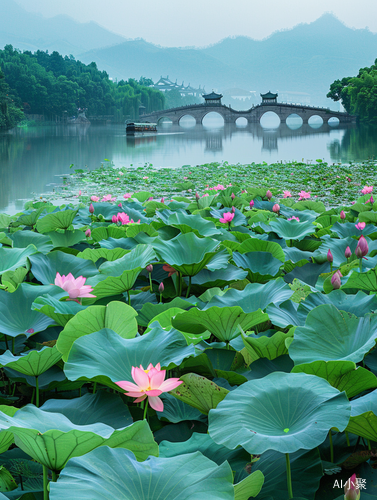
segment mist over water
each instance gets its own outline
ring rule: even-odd
[[[224,124],[222,118],[215,114],[208,114],[202,125],[196,125],[194,120],[188,117],[182,118],[180,127],[163,123],[158,128],[158,135],[127,137],[123,125],[92,126],[47,126],[24,129],[19,128],[0,135],[0,212],[14,213],[22,209],[26,200],[50,191],[62,181],[62,175],[70,173],[76,168],[98,168],[105,159],[111,160],[116,167],[141,167],[150,162],[155,167],[175,167],[225,161],[235,164],[290,161],[313,161],[321,159],[330,163],[360,161],[377,156],[377,129],[365,127],[347,127],[316,123],[301,125],[301,119],[292,117],[286,124],[277,124],[275,118],[262,120],[262,124],[248,124],[241,120],[235,125]]]

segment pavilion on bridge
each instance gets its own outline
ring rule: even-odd
[[[262,98],[262,104],[276,104],[277,102],[277,98],[278,94],[276,92],[276,94],[269,92],[265,94],[260,94],[260,95]]]
[[[221,100],[221,99],[223,96],[222,94],[218,94],[213,91],[209,94],[203,94],[202,96],[205,100],[205,105],[215,106],[218,105],[222,105]]]

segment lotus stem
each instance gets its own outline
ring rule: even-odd
[[[360,258],[359,261],[359,268],[361,274],[362,272],[362,258]]]
[[[182,295],[182,276],[181,272],[178,273],[179,285],[179,295],[177,296],[181,297]]]
[[[145,404],[144,409],[143,420],[145,420],[147,415],[148,404],[148,400],[145,400],[144,402]]]
[[[9,350],[8,341],[8,337],[5,333],[4,335],[6,347],[6,350]]]
[[[47,500],[49,499],[48,486],[48,470],[46,466],[44,464],[43,466],[43,500]]]
[[[160,293],[160,303],[162,303],[162,293]]]
[[[350,444],[350,443],[348,431],[345,430],[345,433],[347,445],[349,448]]]
[[[330,462],[333,463],[334,463],[334,453],[333,442],[332,437],[331,430],[330,428],[329,434],[330,450]]]
[[[15,352],[15,337],[12,337],[12,353],[14,356]]]
[[[191,287],[191,281],[192,277],[190,275],[189,278],[189,283],[186,294],[186,298],[190,297],[189,296],[190,291]]]
[[[35,387],[36,393],[36,405],[39,409],[39,381],[38,376],[35,376],[36,384],[36,389]]]
[[[330,262],[330,272],[332,272],[333,268],[333,264],[334,263]]]
[[[292,499],[293,497],[292,485],[291,472],[290,462],[288,453],[286,453],[286,460],[287,478],[288,496],[289,499]]]
[[[54,471],[52,471],[52,481],[55,482],[57,481],[58,474]]]
[[[372,442],[368,439],[367,438],[368,450],[372,450],[371,443]]]
[[[95,394],[97,389],[97,382],[94,382],[93,389],[93,394]]]
[[[150,290],[151,293],[153,293],[152,281],[151,274],[150,272],[149,274]]]
[[[127,290],[128,300],[128,305],[131,305],[131,299],[130,292],[131,291]]]

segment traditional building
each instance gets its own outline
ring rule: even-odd
[[[199,89],[192,88],[190,84],[187,86],[185,86],[183,81],[181,86],[176,81],[175,83],[170,80],[168,75],[166,78],[161,76],[159,81],[152,85],[151,87],[162,92],[166,92],[174,89],[179,91],[182,96],[200,96],[204,90],[199,85]]]
[[[260,95],[262,98],[262,104],[273,104],[277,103],[277,98],[278,94],[276,92],[276,94],[269,92],[265,94],[260,94]]]
[[[212,105],[210,106],[218,105],[222,105],[221,100],[221,99],[223,96],[222,94],[218,94],[212,91],[210,94],[203,94],[202,96],[205,100],[205,105]]]

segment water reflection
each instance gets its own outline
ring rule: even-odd
[[[334,127],[324,123],[317,129],[305,123],[297,128],[297,121],[293,121],[275,128],[264,128],[258,124],[210,126],[197,125],[190,128],[166,124],[161,126],[157,135],[127,137],[123,126],[112,125],[83,127],[75,125],[18,129],[0,135],[0,212],[7,211],[15,212],[23,208],[24,199],[30,199],[33,193],[40,194],[53,189],[54,184],[60,183],[62,174],[70,173],[70,165],[74,163],[74,168],[97,168],[107,157],[118,167],[132,165],[136,168],[148,162],[157,167],[168,166],[194,165],[225,160],[231,163],[271,162],[298,160],[313,160],[321,158],[329,162],[339,162],[360,161],[372,156],[377,157],[377,130],[365,127],[340,126]]]

